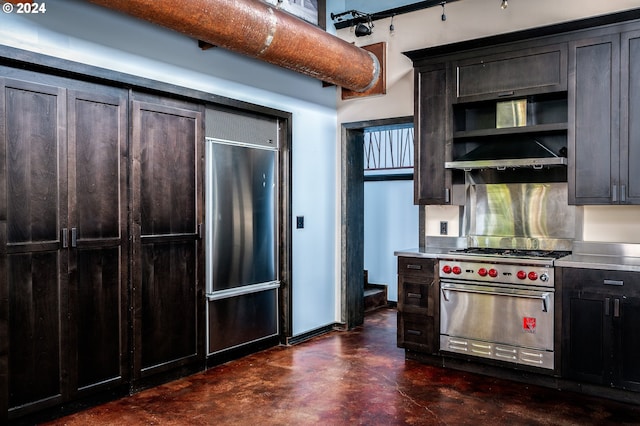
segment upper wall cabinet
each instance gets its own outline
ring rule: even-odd
[[[418,91],[415,104],[416,116],[417,142],[414,149],[416,178],[414,185],[414,204],[435,204],[439,205],[451,203],[451,172],[444,169],[447,152],[451,152],[450,145],[450,107],[447,96],[447,82],[445,66],[442,64],[433,68],[425,68],[416,72],[416,87]]]
[[[521,50],[496,54],[488,54],[454,62],[453,67],[456,85],[455,92],[455,102],[470,102],[489,99],[519,97],[534,94],[565,91],[567,87],[567,47],[565,43],[555,45],[529,48]]]
[[[569,122],[573,124],[569,129],[569,203],[574,204],[640,204],[640,170],[637,166],[640,161],[640,123],[632,118],[640,115],[640,84],[635,76],[640,75],[640,31],[636,31],[576,41],[570,44],[569,65]]]

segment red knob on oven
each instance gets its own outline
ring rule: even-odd
[[[455,266],[452,268],[452,272],[457,275],[461,274],[462,271],[460,267],[459,266]]]
[[[536,272],[532,271],[528,273],[528,278],[533,281],[537,279],[538,278],[538,274]]]
[[[488,272],[486,268],[481,268],[478,270],[478,274],[483,277],[485,277],[486,276]]]
[[[443,269],[442,269],[445,274],[450,274],[452,271],[452,269],[450,265],[444,265]]]
[[[527,276],[526,272],[521,270],[519,270],[516,275],[520,280],[524,280]]]
[[[498,276],[498,272],[497,270],[492,268],[492,269],[489,270],[488,273],[490,277],[494,278]]]

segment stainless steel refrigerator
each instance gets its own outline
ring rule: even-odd
[[[278,335],[278,300],[277,293],[279,288],[277,239],[278,231],[278,148],[267,144],[254,144],[234,142],[207,137],[206,142],[205,218],[206,222],[206,267],[208,310],[208,353],[212,354]]]

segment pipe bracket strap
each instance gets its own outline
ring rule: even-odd
[[[380,77],[381,72],[381,68],[380,63],[377,57],[371,52],[367,51],[367,52],[372,60],[373,64],[372,80],[366,87],[361,90],[358,90],[358,92],[365,92],[373,88],[377,84]]]
[[[268,33],[264,42],[263,48],[259,51],[257,55],[260,56],[266,52],[272,43],[276,33],[277,29],[277,24],[278,20],[272,8],[268,7],[269,15],[268,19],[269,21],[268,27],[269,25]]]

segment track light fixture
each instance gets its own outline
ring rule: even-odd
[[[372,34],[372,29],[374,25],[372,21],[372,16],[356,10],[350,10],[337,14],[331,13],[331,19],[339,22],[344,20],[346,15],[351,15],[355,25],[354,30],[356,37],[368,36]]]
[[[508,1],[506,0],[502,0],[501,5],[501,9],[507,9],[508,5]]]

